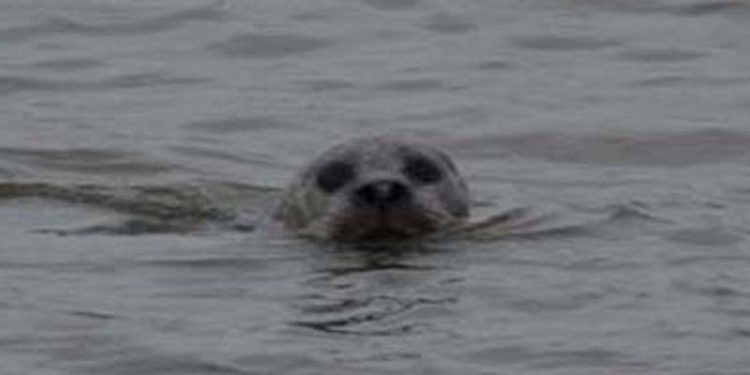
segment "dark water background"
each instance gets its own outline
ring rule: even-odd
[[[516,374],[679,375],[750,374],[750,3],[740,0],[333,0],[197,1],[3,0],[0,11],[0,374]],[[317,245],[285,236],[262,236],[253,230],[274,196],[302,163],[333,142],[362,132],[413,131],[450,149],[472,187],[476,217],[519,207],[549,218],[543,231],[496,240],[435,243],[377,252]]]

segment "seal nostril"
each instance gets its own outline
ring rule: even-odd
[[[368,206],[379,208],[386,208],[403,203],[409,200],[411,196],[408,186],[398,181],[377,181],[366,184],[359,188],[354,193],[358,201]]]

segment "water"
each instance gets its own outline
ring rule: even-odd
[[[303,1],[5,1],[0,6],[0,374],[750,374],[750,167],[750,74],[750,4],[741,0],[521,0],[455,2],[419,0]],[[518,207],[546,218],[545,227],[500,239],[437,242],[376,252],[314,244],[288,236],[265,236],[256,231],[276,193],[303,162],[337,139],[373,131],[412,131],[449,149],[470,183],[477,219]]]

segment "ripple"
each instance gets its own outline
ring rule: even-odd
[[[745,265],[750,265],[750,256],[746,255],[694,255],[692,256],[680,257],[680,258],[672,260],[666,263],[668,266],[683,267],[697,265],[706,266],[712,266],[717,264],[738,265],[736,264]]]
[[[736,268],[732,270],[724,272],[717,270],[713,272],[707,272],[701,271],[681,280],[678,280],[672,283],[672,287],[677,291],[691,295],[704,297],[715,302],[711,308],[712,311],[728,316],[739,317],[745,318],[750,317],[750,294],[747,290],[748,280],[744,275],[743,269]],[[735,275],[728,275],[734,271]]]
[[[728,230],[729,229],[718,227],[700,227],[694,228],[676,230],[664,235],[667,239],[673,242],[685,244],[705,246],[729,246],[739,244],[745,241],[743,237]]]
[[[644,222],[649,224],[660,223],[670,223],[670,221],[659,217],[653,213],[653,210],[646,205],[636,201],[623,204],[614,204],[606,207],[606,210],[610,212],[607,221],[611,223],[625,223]]]
[[[477,123],[488,120],[490,116],[486,111],[478,107],[458,105],[460,106],[445,106],[434,109],[428,109],[421,112],[415,112],[403,114],[397,117],[398,121],[411,122],[429,122],[433,123],[443,121],[447,121],[451,123]]]
[[[478,69],[483,70],[493,71],[500,70],[508,70],[513,68],[513,64],[506,61],[489,60],[487,61],[483,61],[477,64]]]
[[[19,92],[34,91],[54,91],[61,90],[65,85],[55,81],[26,77],[0,76],[0,96],[5,96]]]
[[[419,0],[362,0],[362,3],[376,9],[381,10],[407,10],[416,8],[419,4]]]
[[[328,333],[352,335],[379,336],[388,336],[399,335],[412,332],[417,327],[412,323],[399,321],[396,317],[419,306],[426,305],[438,305],[448,303],[455,303],[454,299],[442,299],[438,300],[418,298],[400,298],[385,296],[374,296],[362,298],[352,298],[337,300],[321,297],[311,296],[314,302],[301,307],[301,311],[307,316],[312,315],[321,315],[320,319],[311,319],[299,320],[290,322],[291,325]],[[323,301],[314,301],[321,298]]]
[[[195,21],[215,21],[223,19],[225,11],[219,3],[186,9],[145,19],[122,22],[107,22],[96,24],[83,22],[60,16],[50,17],[37,24],[11,27],[0,29],[0,40],[8,42],[17,42],[41,36],[68,34],[83,35],[91,37],[116,36],[130,34],[145,34],[159,32],[173,29],[183,26],[186,22]]]
[[[119,354],[111,353],[108,357],[100,358],[79,369],[81,373],[104,374],[169,374],[192,375],[246,375],[251,374],[241,368],[219,362],[214,362],[188,356],[166,355],[156,353],[142,353],[136,350],[123,350],[127,348],[120,348]]]
[[[624,52],[619,54],[619,57],[623,59],[641,62],[663,62],[667,63],[672,62],[682,62],[696,60],[708,56],[708,54],[700,52],[676,49],[644,49],[640,50],[633,50]]]
[[[733,12],[739,9],[748,9],[747,4],[741,1],[733,0],[724,1],[714,0],[710,0],[706,1],[701,1],[685,4],[677,4],[663,7],[663,10],[668,13],[681,16],[700,16],[714,14]]]
[[[114,77],[82,85],[81,88],[100,89],[127,88],[136,88],[169,85],[188,85],[206,82],[208,79],[193,77],[178,77],[163,73],[157,72],[148,72],[146,73],[140,73],[119,75]]]
[[[160,162],[144,160],[141,155],[125,152],[94,149],[67,149],[61,150],[45,149],[0,148],[0,156],[39,167],[61,171],[70,171],[99,174],[134,175],[149,175],[165,173],[173,168]]]
[[[67,312],[70,316],[79,317],[98,320],[114,320],[121,319],[120,315],[110,312],[99,311],[91,310],[72,310]]]
[[[315,92],[326,92],[339,90],[352,89],[356,87],[356,85],[348,80],[340,79],[318,79],[316,80],[311,80],[299,81],[298,83],[306,89]]]
[[[439,79],[408,79],[406,80],[398,80],[385,83],[377,86],[377,90],[387,91],[406,92],[429,91],[433,91],[445,89],[445,85],[443,81]]]
[[[547,351],[535,350],[521,346],[502,346],[500,347],[493,347],[476,350],[468,354],[469,360],[487,364],[506,364],[525,363],[534,368],[548,368],[593,366],[598,367],[607,366],[618,367],[622,366],[627,367],[643,366],[630,361],[622,353],[595,348],[562,350],[551,350]]]
[[[578,6],[590,7],[609,11],[629,13],[651,13],[661,8],[651,0],[635,0],[613,1],[589,0],[566,0],[567,3],[571,3]]]
[[[386,271],[430,271],[435,269],[434,267],[408,264],[399,262],[392,260],[380,260],[376,258],[377,254],[373,254],[373,259],[367,259],[363,265],[328,267],[322,270],[323,274],[316,282],[330,281],[332,279],[344,276],[358,275],[370,273],[376,273]],[[404,244],[402,248],[392,249],[390,245],[388,249],[379,249],[377,244],[363,244],[361,245],[354,245],[358,248],[346,248],[345,251],[358,250],[373,252],[382,251],[386,251],[385,257],[400,257],[404,253],[393,254],[394,251],[404,252],[413,251],[421,251],[417,249],[403,248],[411,245]],[[394,244],[393,247],[396,247],[400,244]]]
[[[464,140],[457,149],[472,156],[506,158],[510,155],[559,163],[576,163],[602,165],[662,166],[685,166],[723,161],[750,156],[750,133],[736,131],[715,129],[706,129],[683,132],[617,132],[585,134],[566,133],[551,131],[499,136],[484,135],[480,138]]]
[[[742,339],[750,339],[750,328],[735,328],[730,330],[730,334],[734,336],[735,337]]]
[[[335,43],[331,40],[299,34],[268,34],[248,33],[250,34],[237,35],[230,38],[225,41],[212,44],[207,48],[231,57],[239,57],[259,59],[271,59],[302,54],[330,47]]]
[[[639,14],[664,14],[685,17],[691,17],[704,16],[718,14],[732,14],[740,10],[748,10],[747,3],[741,0],[705,0],[678,2],[671,3],[646,0],[605,1],[595,0],[567,0],[567,2],[582,6],[591,7],[612,11],[619,12]]]
[[[192,122],[182,125],[184,129],[197,130],[209,133],[233,133],[271,129],[289,128],[290,124],[281,121],[269,116],[251,116],[247,117],[243,117]]]
[[[453,34],[458,33],[464,33],[476,29],[478,26],[466,18],[455,14],[447,13],[438,13],[428,17],[422,27],[426,30],[441,33]]]
[[[94,234],[117,235],[138,235],[162,233],[193,233],[208,229],[241,232],[253,231],[255,222],[258,216],[264,213],[275,192],[266,189],[236,184],[220,184],[152,186],[148,185],[111,187],[98,185],[84,185],[64,186],[42,183],[15,183],[0,183],[0,199],[40,198],[83,206],[94,207],[113,211],[127,216],[119,222],[91,225],[83,228],[67,229],[41,229],[34,232],[61,235],[89,235]]]
[[[16,176],[16,174],[11,168],[7,168],[3,166],[0,166],[0,179],[8,179],[12,178]]]
[[[554,368],[569,367],[578,368],[582,366],[591,367],[605,367],[609,368],[613,366],[622,368],[633,367],[633,368],[643,366],[630,360],[626,356],[619,352],[595,348],[575,350],[554,350],[540,353],[538,358],[532,366],[538,368]],[[642,367],[650,369],[650,367],[644,366]],[[640,371],[644,371],[641,367]]]
[[[216,269],[214,268],[229,270],[237,269],[250,271],[255,269],[262,270],[268,266],[267,261],[263,259],[231,257],[194,257],[190,258],[149,259],[139,261],[138,264],[146,266],[173,268],[208,269]]]
[[[581,293],[568,294],[552,296],[548,296],[543,298],[527,298],[529,297],[516,298],[508,302],[512,309],[528,314],[544,314],[562,311],[577,310],[590,306],[591,303],[601,300],[605,297],[605,294],[592,292],[579,292]]]
[[[193,84],[205,82],[205,79],[192,77],[175,77],[160,73],[137,73],[121,75],[94,81],[47,79],[17,76],[0,76],[0,96],[5,96],[18,93],[27,92],[59,92],[82,91],[92,91],[118,89],[125,88],[137,88],[167,85],[174,85]]]
[[[241,164],[269,164],[269,161],[247,158],[231,153],[218,150],[195,146],[181,146],[172,146],[168,148],[175,152],[186,156],[193,157],[198,156],[218,160],[229,161]]]
[[[57,59],[38,61],[30,64],[32,67],[57,71],[73,71],[104,67],[105,63],[97,59],[83,58],[61,58]]]
[[[61,236],[77,236],[96,235],[119,236],[135,236],[155,234],[184,234],[196,231],[195,226],[187,225],[183,223],[173,223],[150,219],[138,219],[129,219],[118,223],[93,225],[80,228],[70,229],[36,229],[31,231],[31,233],[42,234],[47,234]]]
[[[596,50],[620,46],[624,43],[619,40],[580,35],[580,36],[539,35],[532,35],[530,36],[521,36],[512,38],[512,43],[519,48],[544,51],[583,51]]]
[[[649,88],[654,87],[658,88],[667,87],[698,87],[700,86],[707,87],[746,86],[750,81],[750,77],[746,76],[720,76],[698,75],[688,75],[666,74],[657,76],[640,79],[630,83],[631,86],[642,88]]]

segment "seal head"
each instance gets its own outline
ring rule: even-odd
[[[301,170],[285,191],[276,214],[287,226],[304,236],[325,240],[348,241],[386,240],[419,238],[461,223],[469,214],[468,190],[456,167],[446,153],[436,147],[400,136],[387,135],[355,138],[335,146],[321,154]]]

